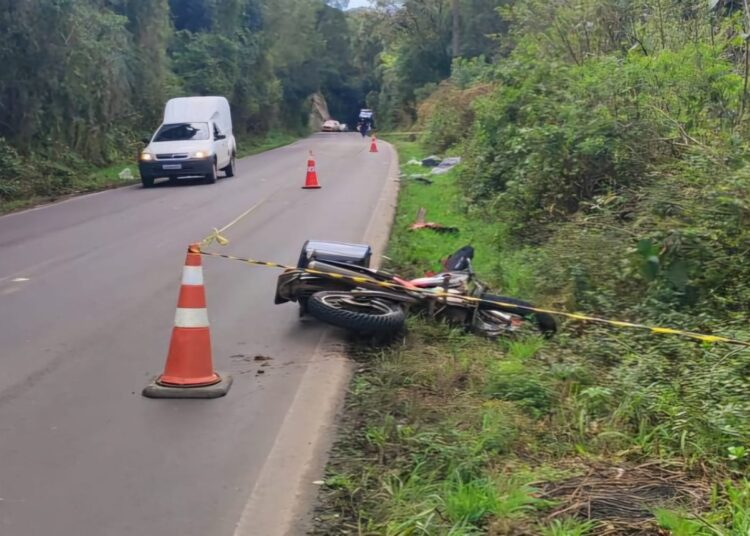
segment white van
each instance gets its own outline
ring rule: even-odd
[[[203,177],[208,184],[216,182],[219,169],[224,171],[226,177],[233,177],[235,170],[236,144],[233,134],[229,102],[223,97],[182,97],[169,100],[165,107],[163,123],[150,140],[143,140],[147,145],[140,155],[139,164],[141,179],[144,187],[152,187],[156,178]]]

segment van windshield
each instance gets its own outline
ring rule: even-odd
[[[208,125],[208,123],[176,123],[174,124],[166,124],[161,127],[154,138],[155,142],[177,141],[196,140],[206,140],[210,139]]]

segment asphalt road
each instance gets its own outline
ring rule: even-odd
[[[368,153],[369,143],[355,134],[319,134],[295,144],[239,161],[237,175],[214,184],[161,185],[153,189],[126,187],[0,218],[0,535],[7,536],[233,535],[270,453],[325,328],[313,321],[299,321],[296,306],[272,304],[277,271],[214,258],[203,258],[215,368],[233,374],[235,381],[227,397],[215,400],[152,400],[141,397],[141,389],[163,369],[175,310],[181,271],[187,245],[254,206],[250,214],[226,233],[231,242],[222,252],[293,264],[306,238],[361,242],[385,185],[392,152]],[[308,149],[315,150],[322,190],[302,190]],[[271,357],[262,375],[255,355]]]

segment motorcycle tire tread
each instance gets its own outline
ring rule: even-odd
[[[369,334],[390,334],[403,331],[406,319],[404,311],[398,304],[389,304],[393,307],[389,313],[376,315],[345,310],[332,307],[323,302],[322,298],[328,294],[340,294],[340,292],[330,292],[325,291],[312,294],[307,304],[307,312],[312,316],[323,322],[358,333]]]

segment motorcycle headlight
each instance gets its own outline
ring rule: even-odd
[[[140,160],[145,161],[150,161],[154,160],[154,156],[151,153],[147,152],[142,152],[140,156]]]

